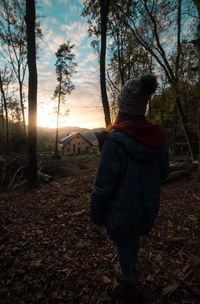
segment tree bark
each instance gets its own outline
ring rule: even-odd
[[[24,138],[26,142],[26,127],[25,114],[24,110],[23,95],[23,84],[20,80],[19,82],[19,86],[20,98],[20,102],[22,114],[22,120],[23,126]]]
[[[26,0],[26,13],[27,33],[27,37],[28,51],[27,56],[29,73],[28,94],[28,122],[29,120],[28,129],[28,168],[27,172],[28,188],[34,188],[38,185],[37,166],[36,148],[37,142],[37,76],[36,57],[36,53],[35,30],[35,0]]]
[[[178,118],[177,111],[177,106],[175,101],[174,107],[173,118],[173,122],[172,137],[172,158],[174,161],[175,157],[175,149],[176,145],[177,129]]]
[[[1,117],[2,129],[3,132],[4,130],[4,107],[3,98],[1,94],[1,115],[0,113]]]
[[[191,135],[190,131],[188,127],[185,115],[183,111],[182,106],[181,104],[179,95],[177,95],[176,99],[176,103],[177,107],[180,117],[181,121],[184,131],[187,142],[189,149],[191,157],[192,162],[194,161],[195,157],[195,153],[194,146]]]
[[[3,101],[3,104],[5,112],[5,115],[6,125],[5,131],[6,135],[5,133],[6,142],[5,140],[6,146],[6,147],[5,151],[7,155],[9,152],[9,135],[8,120],[8,112],[6,99],[4,91],[2,78],[0,74],[0,88]]]
[[[105,121],[106,126],[108,126],[109,125],[111,121],[110,116],[110,112],[107,94],[106,85],[105,65],[106,52],[106,48],[107,28],[107,18],[109,6],[109,0],[100,0],[101,8],[100,12],[101,16],[101,43],[100,62],[100,81],[101,93],[103,108],[104,109]]]
[[[61,97],[59,92],[58,101],[57,116],[57,124],[56,133],[55,148],[55,158],[58,158],[58,134],[59,122],[60,106],[60,99]],[[60,89],[61,91],[61,86]]]

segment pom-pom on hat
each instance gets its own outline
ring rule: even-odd
[[[144,75],[139,78],[133,78],[128,80],[122,88],[122,89],[118,97],[118,106],[120,111],[127,114],[139,116],[144,116],[147,110],[147,105],[152,94],[156,91],[157,85],[157,81],[155,76],[153,75]]]

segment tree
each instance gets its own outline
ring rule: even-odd
[[[113,41],[110,42],[108,67],[107,71],[108,81],[107,79],[109,96],[112,102],[110,103],[113,116],[114,118],[116,115],[117,103],[117,99],[121,88],[128,79],[136,77],[139,75],[153,72],[154,64],[152,63],[152,59],[148,52],[141,47],[133,38],[130,30],[127,26],[120,22],[113,16],[109,21],[109,27],[110,31],[109,35],[111,35]]]
[[[110,124],[111,119],[110,118],[110,111],[107,93],[106,78],[106,45],[107,37],[108,23],[108,19],[110,4],[110,0],[95,0],[97,1],[89,0],[84,0],[84,6],[83,17],[90,16],[92,17],[88,21],[89,28],[88,32],[90,36],[94,35],[96,39],[97,38],[101,37],[100,46],[100,81],[101,95],[106,127]],[[99,47],[98,41],[94,40],[92,44],[94,48]]]
[[[2,132],[4,129],[4,119],[5,121],[5,150],[6,154],[8,154],[10,149],[9,148],[9,130],[8,123],[9,125],[8,110],[8,106],[7,102],[8,98],[8,88],[13,76],[8,69],[6,65],[4,68],[4,70],[0,70],[0,88],[2,104],[2,127],[3,125]],[[5,120],[4,117],[4,112],[5,114]],[[2,137],[4,137],[3,135]]]
[[[56,68],[56,72],[58,85],[56,87],[54,91],[54,97],[57,98],[57,126],[56,131],[55,152],[55,157],[58,157],[58,135],[59,121],[60,111],[61,101],[64,105],[65,101],[65,98],[66,94],[70,94],[71,92],[75,87],[72,82],[70,78],[72,77],[75,72],[75,67],[76,69],[77,64],[75,61],[75,56],[72,51],[73,51],[73,49],[74,45],[70,45],[70,41],[61,45],[60,46],[55,55],[56,55],[57,59],[55,64]]]
[[[22,114],[23,128],[24,132],[24,136],[26,139],[26,132],[25,109],[24,84],[25,75],[27,66],[27,44],[26,29],[25,14],[26,0],[0,0],[0,37],[1,49],[0,53],[3,58],[8,62],[12,69],[18,83],[19,89],[19,98]],[[38,23],[36,23],[36,29],[37,37],[41,37],[41,30]]]
[[[24,15],[24,8],[25,6],[23,2],[13,0],[11,1],[5,0],[1,0],[1,10],[2,10],[0,23],[1,27],[0,34],[1,43],[3,47],[3,50],[1,50],[1,54],[9,63],[11,65],[19,85],[19,92],[20,102],[23,120],[24,135],[26,138],[25,115],[24,106],[23,85],[27,63],[26,52],[26,33]]]
[[[27,57],[29,73],[28,96],[28,106],[29,104],[28,115],[29,122],[28,127],[28,171],[27,169],[28,177],[27,175],[28,181],[28,187],[33,188],[37,186],[37,159],[36,155],[37,133],[37,78],[36,55],[36,46],[35,23],[35,0],[26,0],[26,14],[27,36],[27,46],[28,48]]]
[[[101,26],[101,42],[100,61],[100,82],[102,101],[104,111],[106,127],[107,126],[109,125],[111,121],[110,116],[110,112],[107,94],[106,85],[105,63],[106,57],[106,48],[107,28],[107,24],[109,5],[109,0],[100,0],[100,6]]]
[[[173,88],[176,95],[175,108],[177,107],[191,155],[191,159],[193,160],[195,156],[194,148],[189,128],[188,126],[180,99],[178,86],[180,73],[179,69],[180,65],[179,64],[181,48],[181,38],[182,24],[181,20],[182,16],[182,0],[174,1],[169,1],[167,2],[163,0],[159,1],[140,0],[136,2],[129,1],[123,1],[123,5],[116,2],[114,3],[120,13],[118,15],[119,20],[128,26],[134,37],[138,42],[154,59],[163,70],[170,84]],[[173,51],[176,59],[176,64],[173,70],[169,59]],[[172,40],[170,49],[168,44],[167,39]]]
[[[181,82],[180,59],[182,44],[182,40],[188,38],[185,33],[185,24],[189,24],[194,18],[192,14],[182,13],[189,1],[181,0],[166,1],[164,0],[142,0],[134,1],[126,0],[114,1],[110,0],[110,7],[108,17],[108,22],[107,35],[109,35],[110,41],[114,41],[116,47],[112,53],[113,57],[111,73],[108,71],[109,86],[117,92],[118,88],[113,80],[114,79],[119,81],[123,84],[125,80],[125,75],[122,67],[125,66],[124,62],[129,58],[128,53],[134,51],[130,49],[131,43],[126,50],[125,46],[129,35],[135,43],[136,41],[140,51],[146,53],[149,60],[149,71],[151,71],[153,66],[159,74],[163,70],[170,86],[173,90],[176,97],[174,104],[174,110],[175,122],[178,112],[189,148],[192,161],[195,156],[194,147],[190,130],[187,120],[187,115],[184,111],[179,86]],[[101,32],[100,21],[100,4],[99,0],[92,1],[90,0],[85,0],[83,16],[90,16],[89,23],[89,34],[99,37]],[[192,8],[192,1],[189,2],[190,7],[194,12],[194,5]],[[112,49],[112,43],[110,43],[108,48]],[[172,54],[175,59],[172,65]],[[95,41],[94,46],[98,45]],[[199,0],[194,1],[199,3]]]

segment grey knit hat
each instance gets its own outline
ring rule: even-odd
[[[119,109],[121,112],[129,114],[138,116],[142,116],[146,114],[147,110],[147,106],[151,96],[155,91],[157,87],[157,84],[156,77],[152,75],[145,75],[141,77],[129,79],[122,88],[122,89],[118,97],[118,105]]]

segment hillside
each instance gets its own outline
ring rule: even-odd
[[[96,140],[95,132],[100,132],[104,130],[104,128],[99,128],[91,129],[76,127],[77,126],[71,127],[65,127],[59,128],[59,138],[62,139],[62,138],[67,136],[67,134],[69,134],[73,132],[79,132],[90,141],[92,142],[92,141]],[[45,133],[51,136],[55,136],[56,132],[56,129],[54,128],[42,127],[38,127],[38,134],[43,133]]]

